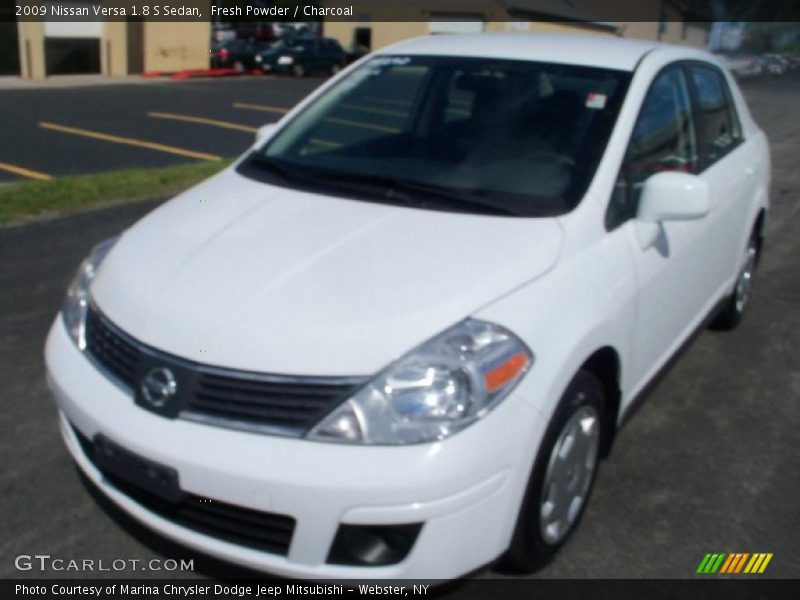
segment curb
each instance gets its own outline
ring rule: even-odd
[[[208,77],[225,77],[249,75],[263,75],[263,72],[259,70],[243,71],[238,71],[232,68],[209,68],[205,69],[186,69],[175,72],[149,71],[141,73],[140,77],[148,79],[167,77],[173,80],[182,80],[191,78]]]

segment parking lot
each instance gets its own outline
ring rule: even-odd
[[[0,90],[0,130],[4,133],[0,146],[0,182],[141,167],[156,167],[196,160],[214,160],[239,154],[251,144],[256,127],[277,120],[300,99],[324,81],[318,78],[297,79],[264,77],[223,78],[181,81],[159,80],[136,84],[44,89]]]
[[[773,155],[772,211],[767,226],[767,244],[750,311],[740,329],[732,333],[702,332],[621,432],[610,459],[602,465],[591,503],[578,531],[556,559],[534,577],[553,578],[691,578],[706,552],[774,552],[774,557],[763,577],[800,578],[800,452],[800,230],[800,169],[796,168],[800,149],[800,74],[779,79],[754,81],[743,88],[756,118],[770,138]],[[86,492],[61,442],[54,409],[45,382],[42,358],[43,341],[73,270],[91,245],[123,229],[158,203],[154,201],[0,230],[0,379],[3,383],[0,448],[6,463],[1,475],[0,577],[62,576],[66,573],[15,570],[14,556],[39,553],[66,558],[116,559],[194,558],[193,573],[127,571],[92,575],[146,577],[231,577],[245,573],[159,539]],[[322,81],[262,78],[55,90],[0,92],[0,162],[52,176],[135,166],[156,166],[199,158],[68,132],[66,128],[140,140],[216,156],[234,156],[250,144],[253,131],[149,114],[154,112],[221,121],[251,128],[273,120]],[[483,597],[471,582],[458,589],[458,597]],[[26,177],[0,168],[0,182]],[[501,577],[487,571],[481,577]],[[262,110],[237,105],[269,107]]]

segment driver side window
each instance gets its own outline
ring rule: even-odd
[[[606,226],[609,231],[636,216],[643,182],[653,174],[666,171],[698,172],[698,157],[696,135],[689,90],[683,68],[676,66],[661,73],[652,84],[642,105],[610,203],[606,218]]]

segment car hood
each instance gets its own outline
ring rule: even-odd
[[[230,169],[157,208],[125,232],[103,263],[90,290],[95,303],[113,322],[140,341],[167,352],[196,361],[226,367],[274,373],[316,375],[364,375],[373,373],[421,342],[550,269],[558,258],[563,233],[557,220],[485,216],[407,208],[296,191],[249,180]]]

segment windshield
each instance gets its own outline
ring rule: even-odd
[[[570,211],[582,198],[606,145],[631,74],[596,68],[524,61],[451,57],[377,56],[337,84],[284,127],[239,168],[243,174],[286,186],[328,191],[374,201],[411,204],[436,209],[491,212],[528,216],[554,215]]]

